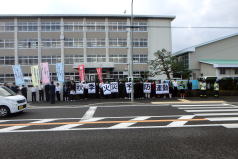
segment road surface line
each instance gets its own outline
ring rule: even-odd
[[[110,128],[114,129],[112,128],[123,128],[128,127],[134,124],[136,124],[136,122],[134,123],[120,123],[110,127]],[[136,121],[149,119],[151,117],[145,116],[141,117],[138,117],[131,120],[132,121]]]
[[[228,107],[229,104],[202,104],[204,105],[199,104],[189,105],[190,104],[187,104],[183,105],[170,105],[173,107],[201,107],[205,106],[203,107],[214,106],[226,106],[227,105]]]
[[[226,128],[238,128],[238,124],[236,123],[232,123],[234,124],[222,124],[222,126],[224,126]]]
[[[147,123],[166,122],[181,121],[207,121],[207,119],[203,118],[199,118],[201,119],[174,119],[158,120],[137,120],[137,121],[135,120],[131,121],[133,120],[125,121],[94,121],[90,122],[86,121],[74,122],[61,122],[45,123],[28,123],[12,124],[0,124],[0,126],[27,126],[50,125],[58,125],[75,124],[102,124],[125,123],[132,123],[136,122]]]
[[[168,127],[181,126],[185,125],[188,121],[175,121],[167,125]],[[187,116],[183,116],[178,119],[193,119],[191,118],[195,117],[195,115],[185,115]]]
[[[238,119],[238,117],[218,117],[216,118],[205,118],[208,119],[210,121],[237,121]]]
[[[95,113],[95,112],[97,108],[96,106],[92,106],[94,107],[89,107],[88,111],[85,113],[81,120],[82,121],[92,118]]]
[[[237,107],[180,107],[177,109],[182,109],[182,110],[186,109],[187,110],[192,109],[190,110],[195,109],[222,109],[220,108],[227,109],[233,109]]]
[[[201,113],[197,114],[194,115],[198,116],[227,116],[238,115],[238,113]]]
[[[238,109],[211,109],[207,110],[185,110],[183,111],[190,112],[238,112]]]
[[[13,126],[1,129],[0,128],[0,132],[11,131],[16,130],[22,128],[28,127],[28,125],[25,125],[26,126],[23,125],[21,126]],[[54,119],[45,119],[41,120],[29,123],[30,124],[32,123],[33,124],[45,123],[50,122],[56,120]],[[29,125],[30,126],[32,125]]]
[[[85,125],[83,124],[68,124],[64,125],[50,129],[53,130],[60,130],[71,129],[78,126]],[[103,118],[92,118],[90,119],[84,120],[84,122],[93,122],[105,119]]]
[[[130,129],[149,129],[164,128],[168,129],[169,128],[181,128],[198,127],[216,127],[225,125],[223,124],[203,124],[201,125],[185,125],[180,127],[180,126],[169,127],[165,126],[148,126],[134,127],[118,128],[113,128],[113,129],[109,127],[90,128],[80,128],[70,129],[58,130],[46,129],[42,129],[26,130],[15,130],[7,132],[1,132],[0,130],[0,133],[8,133],[29,132],[29,133],[32,132],[55,132],[59,131],[57,132],[64,131],[85,131],[102,130],[115,130],[120,129],[118,130],[123,129],[125,130]]]

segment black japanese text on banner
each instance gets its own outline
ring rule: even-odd
[[[129,94],[131,93],[132,87],[132,82],[127,82],[125,83],[126,89],[126,93]]]
[[[87,89],[88,87],[88,94],[95,94],[96,92],[96,87],[95,83],[89,83],[86,85],[88,85]]]
[[[118,93],[118,82],[112,82],[110,83],[111,87],[111,93]]]
[[[165,83],[161,84],[156,84],[156,94],[169,94],[169,87],[168,83]]]
[[[76,94],[84,94],[84,87],[82,83],[76,83]]]
[[[103,84],[102,86],[104,95],[110,95],[111,93],[111,88],[110,84]]]
[[[151,83],[144,83],[143,85],[143,89],[144,93],[151,93]]]

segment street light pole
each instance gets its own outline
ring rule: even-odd
[[[130,38],[131,42],[130,59],[130,76],[132,85],[131,88],[131,102],[134,102],[134,85],[133,70],[133,0],[131,2],[131,17],[130,36],[131,34]]]

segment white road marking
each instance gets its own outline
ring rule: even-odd
[[[201,107],[214,106],[225,106],[230,104],[205,104],[201,105],[199,104],[195,105],[197,104],[191,105],[186,104],[184,105],[172,105],[172,107]]]
[[[97,108],[96,106],[92,107],[89,107],[88,111],[85,113],[81,120],[84,121],[82,120],[86,120],[92,118],[95,113],[95,112]]]
[[[169,127],[181,126],[185,125],[188,121],[175,121],[171,123],[166,126]],[[183,116],[178,119],[193,119],[191,118],[195,117],[195,115],[185,115],[187,116]]]
[[[0,129],[0,132],[6,132],[16,130],[22,128],[29,127],[27,126],[13,126],[9,127]],[[43,119],[38,121],[32,122],[30,123],[45,123],[50,122],[56,120],[54,119]]]
[[[50,129],[53,130],[62,130],[71,129],[78,126],[85,125],[83,124],[66,124],[68,125],[63,125],[58,127],[52,128]],[[98,121],[103,119],[105,118],[90,118],[92,119],[82,120],[85,122],[91,122]]]
[[[238,119],[238,117],[218,117],[216,118],[205,118],[208,119],[210,121],[237,121]]]
[[[232,124],[222,124],[222,126],[224,126],[226,128],[238,128],[238,124],[236,123]]]
[[[68,129],[60,130],[46,129],[42,129],[26,130],[15,130],[7,132],[4,132],[0,131],[0,133],[11,133],[16,132],[14,133],[21,132],[45,132],[62,131],[80,131],[97,130],[109,130],[126,129],[124,130],[131,129],[147,129],[164,128],[179,128],[196,127],[217,127],[225,125],[223,124],[203,124],[199,125],[190,125],[176,126],[172,127],[162,126],[145,126],[133,127],[117,128],[104,127],[94,128],[82,128]]]
[[[200,113],[198,114],[194,114],[197,116],[227,116],[234,115],[238,115],[238,113]]]
[[[0,121],[0,123],[9,121],[7,120],[4,120]]]
[[[222,109],[220,108],[229,109],[233,109],[237,107],[180,107],[177,109],[184,109],[182,110],[187,109],[185,110],[192,109]]]
[[[134,124],[136,124],[136,122],[134,123],[120,123],[110,127],[110,128],[114,129],[115,128],[125,128],[130,126]],[[136,121],[149,119],[151,117],[145,116],[141,116],[143,117],[138,117],[131,120],[131,121],[135,120]]]
[[[213,110],[210,109],[208,110],[184,110],[187,112],[238,112],[238,109],[211,109]]]

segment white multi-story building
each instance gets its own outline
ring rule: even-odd
[[[65,65],[65,77],[78,80],[78,75],[77,68],[78,64],[85,64],[86,78],[89,82],[97,79],[96,67],[103,67],[103,78],[121,79],[128,77],[128,72],[129,54],[131,50],[130,35],[130,15],[0,15],[0,83],[9,82],[13,82],[14,78],[11,65],[20,64],[22,68],[25,77],[30,77],[30,66],[39,64],[43,62],[48,62],[50,67],[51,77],[53,81],[56,77],[55,64],[62,61]],[[172,51],[171,28],[171,21],[176,17],[172,16],[135,15],[133,27],[133,56],[134,68],[133,72],[135,77],[146,77],[148,70],[148,61],[154,58],[154,52],[163,48]]]

